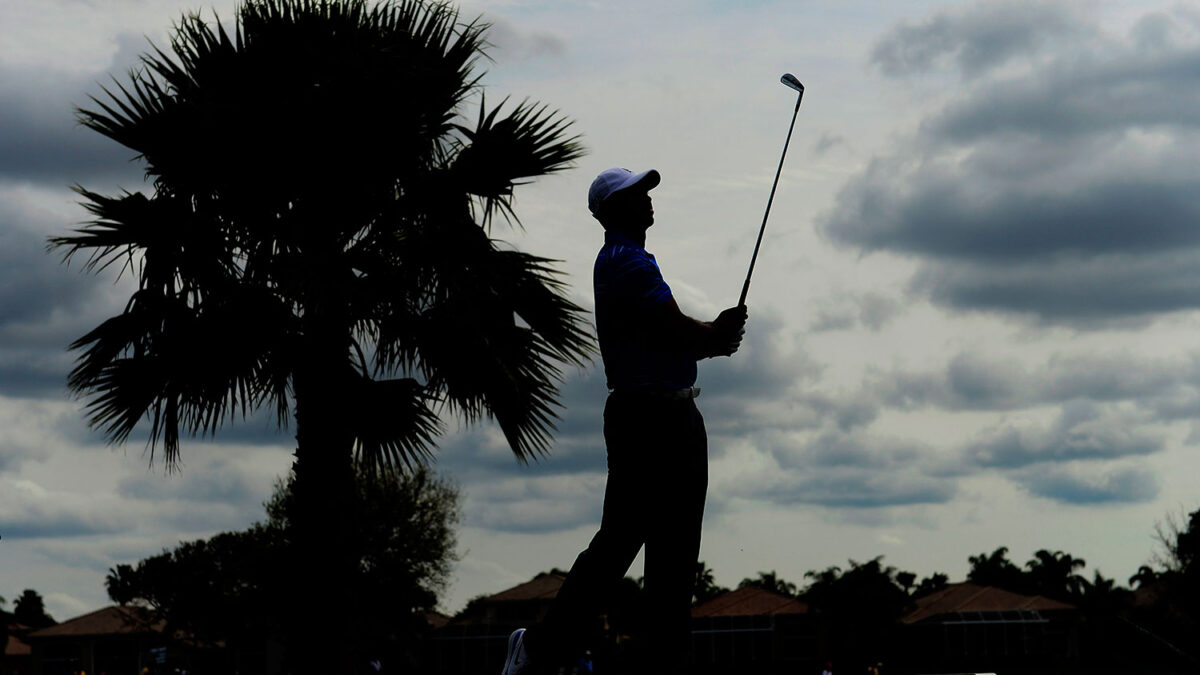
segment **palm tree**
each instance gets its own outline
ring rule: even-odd
[[[1036,592],[1053,598],[1064,599],[1076,598],[1080,596],[1086,583],[1086,578],[1076,572],[1087,565],[1085,560],[1060,551],[1051,552],[1046,549],[1035,551],[1034,558],[1026,563],[1031,583]]]
[[[68,386],[86,400],[87,421],[113,443],[124,443],[145,419],[151,462],[159,448],[168,467],[177,466],[181,435],[204,436],[262,409],[270,412],[282,428],[294,424],[297,551],[316,579],[337,579],[350,557],[338,554],[344,500],[353,481],[352,456],[371,467],[419,463],[430,456],[447,412],[474,422],[493,418],[520,462],[545,453],[550,443],[562,366],[589,360],[593,349],[582,309],[569,301],[554,262],[506,247],[491,236],[497,221],[519,225],[512,201],[515,186],[569,167],[583,152],[566,119],[538,103],[480,105],[477,119],[465,120],[461,111],[478,86],[486,23],[464,22],[446,5],[406,0],[369,5],[363,0],[249,0],[238,8],[232,30],[192,14],[177,24],[168,50],[152,48],[133,72],[78,114],[82,124],[130,148],[143,163],[154,190],[107,196],[76,187],[94,218],[71,234],[51,239],[67,260],[82,256],[88,270],[118,269],[138,284],[123,311],[71,344],[80,353]],[[309,671],[336,672],[329,664],[309,663]]]
[[[1141,565],[1135,574],[1128,579],[1131,588],[1139,589],[1149,587],[1153,585],[1160,580],[1161,574],[1148,565]]]
[[[1080,583],[1080,596],[1078,600],[1081,606],[1093,611],[1104,612],[1114,612],[1126,608],[1132,603],[1133,595],[1131,590],[1117,586],[1115,579],[1103,577],[1099,570],[1095,570],[1093,580],[1082,579]]]
[[[696,574],[693,592],[693,605],[698,606],[730,590],[716,584],[713,570],[703,560],[696,562]]]
[[[978,555],[968,557],[970,568],[967,578],[970,582],[986,586],[994,586],[1017,592],[1027,592],[1028,583],[1022,570],[1008,559],[1008,547],[1000,546],[990,554],[985,552]]]
[[[777,576],[775,569],[768,572],[760,571],[757,578],[744,578],[739,584],[739,588],[747,586],[751,586],[774,593],[787,596],[795,596],[797,592],[797,588],[796,584],[785,580]]]
[[[14,600],[13,618],[15,622],[34,628],[41,628],[54,625],[57,623],[51,616],[46,613],[42,596],[32,589],[25,589],[21,595]]]

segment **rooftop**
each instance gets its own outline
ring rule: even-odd
[[[502,602],[536,600],[551,600],[556,596],[566,578],[558,574],[542,573],[531,580],[505,590],[486,598],[486,602]]]
[[[146,611],[136,607],[110,606],[63,622],[56,625],[31,632],[28,637],[33,639],[122,634],[133,634],[162,631],[163,626],[161,622],[149,623]]]
[[[901,619],[903,623],[915,623],[940,615],[961,612],[999,612],[1024,610],[1031,611],[1049,611],[1075,609],[1072,605],[1039,595],[1023,595],[998,588],[978,585],[965,582],[949,585],[941,590],[916,600],[917,609]]]
[[[9,634],[5,648],[3,653],[3,657],[8,658],[23,657],[31,655],[31,647],[15,635]]]
[[[795,598],[778,594],[751,586],[745,586],[723,594],[692,609],[692,617],[743,616],[781,615],[790,614],[804,614],[808,612],[808,604]]]

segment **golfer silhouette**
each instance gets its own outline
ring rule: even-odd
[[[594,265],[596,326],[609,392],[603,418],[608,474],[601,526],[586,550],[578,556],[545,619],[538,625],[512,633],[502,675],[543,675],[575,661],[590,622],[602,611],[604,601],[623,578],[641,547],[645,545],[646,650],[639,666],[647,672],[676,674],[689,657],[690,610],[708,479],[707,439],[703,419],[695,404],[698,359],[735,354],[740,346],[748,313],[745,305],[724,310],[713,322],[702,322],[683,315],[653,256],[645,250],[646,230],[654,223],[650,191],[662,180],[657,170],[635,173],[618,167],[602,172],[590,185],[588,209],[604,228],[604,243]]]

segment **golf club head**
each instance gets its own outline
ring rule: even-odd
[[[790,73],[785,73],[781,78],[781,82],[786,86],[802,94],[804,93],[804,86],[795,76]]]

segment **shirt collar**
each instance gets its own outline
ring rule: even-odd
[[[622,233],[614,230],[605,230],[605,245],[621,245],[643,250],[645,250],[644,246],[638,244]]]

